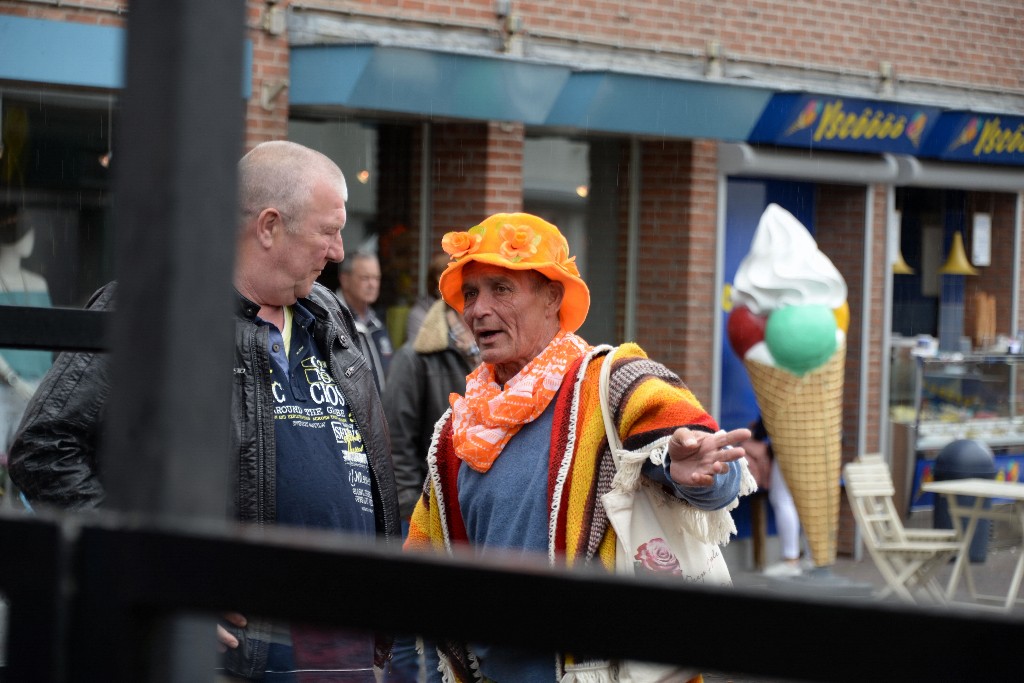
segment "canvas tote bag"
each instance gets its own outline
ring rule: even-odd
[[[731,586],[731,577],[719,545],[709,539],[721,534],[708,514],[665,492],[661,486],[640,475],[640,469],[647,459],[661,465],[667,452],[668,436],[637,451],[625,451],[614,425],[608,399],[610,369],[616,348],[606,355],[601,369],[599,391],[607,438],[617,470],[612,489],[601,498],[610,522],[617,535],[616,573],[629,576],[645,573],[662,574],[684,582],[714,586]],[[598,660],[568,665],[561,683],[685,683],[700,672],[675,666],[626,660],[610,662]]]

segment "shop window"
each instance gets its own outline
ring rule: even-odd
[[[116,163],[112,144],[117,104],[113,96],[46,91],[7,91],[0,92],[0,116],[2,120],[2,153],[0,157],[0,204],[17,213],[0,238],[0,249],[6,249],[8,270],[0,274],[1,303],[15,304],[10,295],[20,289],[37,290],[44,285],[53,306],[80,306],[100,286],[113,278],[113,238],[110,215],[110,191],[112,165]],[[18,249],[17,268],[10,265],[14,260],[13,249]]]
[[[590,187],[588,144],[563,138],[544,137],[540,138],[527,138],[525,142],[523,172],[523,203],[525,211],[538,215],[559,227],[573,249],[577,265],[586,278],[588,243],[586,237],[586,208]]]
[[[590,311],[580,333],[592,343],[612,342],[616,337],[616,321],[617,251],[607,246],[615,244],[618,227],[619,186],[618,182],[621,142],[616,140],[584,141],[560,137],[534,136],[525,139],[523,171],[523,206],[525,211],[542,217],[558,226],[571,246],[581,273],[590,288],[592,300]]]
[[[376,242],[372,227],[377,215],[377,191],[379,183],[379,169],[376,162],[377,146],[377,135],[375,126],[361,122],[340,120],[328,121],[294,120],[289,121],[289,139],[317,150],[331,158],[341,169],[347,181],[349,196],[347,204],[347,222],[343,234],[346,252],[353,252],[361,249],[376,251]],[[337,274],[333,273],[333,282],[323,283],[333,288],[337,288]]]
[[[913,272],[893,276],[893,296],[892,333],[910,338],[919,335],[937,335],[941,282],[938,270],[942,266],[944,255],[944,218],[946,210],[946,194],[940,190],[916,188],[899,188],[897,192],[897,206],[900,211],[900,251]]]
[[[58,91],[0,90],[0,119],[2,134],[0,152],[0,305],[43,307],[81,307],[96,289],[114,278],[110,196],[111,170],[114,163],[112,136],[117,105],[113,96]],[[6,477],[6,453],[28,400],[53,360],[52,351],[0,348],[0,472],[4,486],[0,506],[18,506],[15,492]]]
[[[349,192],[347,223],[343,233],[346,255],[361,251],[378,254],[382,275],[379,297],[373,309],[386,321],[394,347],[401,344],[405,316],[416,295],[417,235],[410,227],[411,168],[419,162],[411,157],[413,126],[379,121],[338,118],[323,120],[293,118],[289,123],[289,139],[321,151],[337,163],[345,175]],[[335,291],[339,286],[339,267],[327,268],[318,280]]]

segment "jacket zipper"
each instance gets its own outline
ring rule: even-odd
[[[259,355],[257,351],[257,339],[259,331],[259,326],[253,326],[250,335],[250,348],[251,364],[254,369],[253,376],[256,412],[257,460],[257,499],[256,522],[258,526],[265,526],[265,473],[266,467],[265,454],[264,416],[262,382],[266,380],[261,371]]]
[[[334,347],[337,342],[337,329],[333,321],[327,323],[327,356],[330,372],[340,388],[342,387],[341,380],[342,375],[337,372],[334,354]],[[374,486],[377,490],[375,494],[377,501],[373,507],[380,506],[381,514],[384,521],[383,526],[385,540],[389,542],[391,536],[388,530],[387,510],[384,509],[379,483]],[[373,482],[379,482],[379,478],[374,466],[373,460],[367,451],[367,465],[373,475]],[[350,379],[354,371],[354,366],[349,366],[343,376]],[[346,394],[346,400],[350,400],[350,394]],[[367,430],[370,425],[366,425]],[[352,418],[355,419],[355,413]]]

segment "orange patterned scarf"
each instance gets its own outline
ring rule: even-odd
[[[453,414],[453,443],[457,456],[478,472],[487,472],[506,444],[523,425],[536,419],[546,408],[558,390],[565,374],[572,363],[591,348],[583,339],[572,333],[560,331],[542,352],[531,361],[501,389],[494,379],[492,364],[483,363],[467,377],[465,398],[453,392],[449,398]]]

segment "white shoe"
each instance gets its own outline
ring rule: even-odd
[[[773,564],[763,570],[763,575],[773,577],[792,577],[802,575],[802,570],[799,564],[790,563],[785,561],[781,561]]]

